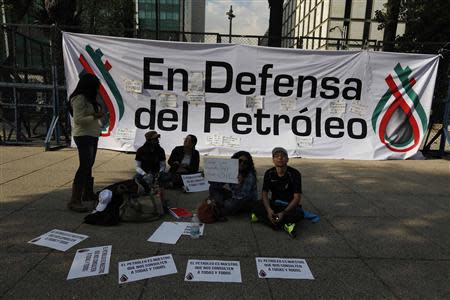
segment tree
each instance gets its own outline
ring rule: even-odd
[[[393,51],[395,47],[395,41],[396,35],[399,16],[400,10],[401,0],[388,0],[385,6],[387,10],[384,16],[384,22],[383,47],[383,51]]]
[[[281,47],[282,25],[283,6],[284,2],[283,0],[268,0],[269,7],[270,11],[269,24],[269,29],[268,36],[269,34],[268,47]]]

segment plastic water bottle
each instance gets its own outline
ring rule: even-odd
[[[192,239],[198,239],[200,235],[200,223],[197,215],[195,214],[194,214],[191,220],[191,222],[190,235]]]

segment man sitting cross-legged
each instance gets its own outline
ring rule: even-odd
[[[269,225],[275,229],[282,229],[288,233],[291,238],[296,237],[296,223],[304,217],[301,209],[299,209],[301,197],[301,175],[299,171],[287,165],[289,160],[287,151],[283,148],[277,147],[273,149],[272,154],[274,167],[265,172],[262,193],[262,199],[255,208],[250,218],[254,222],[259,221]],[[269,192],[271,192],[271,196],[269,199]],[[288,205],[282,205],[288,202]]]

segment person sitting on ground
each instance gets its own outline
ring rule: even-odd
[[[256,172],[252,157],[247,151],[239,151],[230,158],[235,159],[239,159],[239,169],[238,182],[237,184],[214,182],[210,182],[209,197],[215,201],[221,211],[222,215],[231,215],[243,212],[250,212],[256,203],[258,198],[257,193],[257,187]]]
[[[155,131],[150,131],[145,134],[146,142],[137,150],[135,159],[136,171],[135,179],[146,188],[146,192],[149,192],[151,187],[156,179],[160,180],[159,183],[161,183],[160,175],[164,174],[166,166],[165,162],[166,158],[164,149],[159,145],[159,141],[160,135]]]
[[[168,163],[170,167],[169,171],[170,181],[172,186],[178,188],[183,186],[181,175],[186,174],[192,174],[198,172],[200,159],[199,152],[194,148],[197,143],[197,139],[195,135],[189,134],[184,140],[183,146],[178,146],[173,149],[169,158]]]
[[[302,189],[301,182],[301,175],[299,171],[287,165],[289,160],[287,151],[282,147],[275,147],[272,152],[273,162],[274,166],[265,172],[262,193],[262,199],[255,208],[251,216],[252,222],[260,221],[276,229],[282,229],[288,233],[293,239],[296,235],[297,222],[303,218],[302,210],[298,209],[300,205]],[[282,204],[280,206],[280,201],[288,204],[287,206]],[[271,192],[271,196],[269,199],[269,192]]]

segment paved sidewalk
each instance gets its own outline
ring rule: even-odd
[[[115,227],[99,227],[82,224],[83,215],[66,210],[66,202],[70,196],[71,181],[77,167],[77,152],[72,148],[47,153],[40,148],[2,146],[0,150],[0,299],[264,299],[314,299],[319,298],[366,299],[450,299],[450,164],[449,160],[360,161],[291,159],[290,164],[302,171],[304,208],[320,215],[320,223],[303,222],[298,236],[294,241],[282,232],[275,232],[263,225],[249,223],[247,216],[230,217],[228,222],[206,225],[204,236],[197,241],[184,236],[174,245],[150,243],[145,241],[161,222],[140,224],[125,223]],[[179,273],[122,285],[118,284],[118,262],[164,254],[172,254]],[[187,259],[240,260],[242,283],[210,283],[184,282]],[[110,273],[104,276],[65,280],[77,248],[112,245]],[[305,258],[316,280],[258,279],[255,261],[256,256]],[[99,150],[94,172],[97,189],[114,182],[130,178],[133,174],[134,155],[104,150]],[[88,239],[65,252],[28,244],[29,240],[55,228],[89,235]],[[173,205],[194,209],[200,201],[206,197],[206,193],[188,194],[170,191],[168,197]],[[256,163],[260,184],[265,169],[271,166],[271,158],[257,158]],[[160,220],[173,220],[169,215]]]

